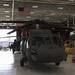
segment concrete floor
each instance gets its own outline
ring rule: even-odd
[[[72,63],[71,58],[71,56],[69,56],[67,61],[65,62],[61,62],[60,66],[57,67],[57,65],[56,67],[54,63],[46,64],[36,64],[30,63],[32,64],[26,63],[28,64],[24,67],[20,67],[19,63],[20,57],[21,54],[15,54],[13,55],[11,51],[0,51],[0,75],[75,75],[75,63]]]

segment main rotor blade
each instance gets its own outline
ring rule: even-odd
[[[4,37],[0,37],[1,38],[8,38],[17,37],[15,36],[6,36]]]
[[[15,29],[11,31],[6,34],[10,34],[16,31],[18,29]]]
[[[28,22],[30,23],[26,23],[26,24],[15,29],[7,33],[8,34],[10,34],[16,31],[20,30],[24,28],[26,28],[32,25],[32,23]]]

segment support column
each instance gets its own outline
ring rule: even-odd
[[[15,0],[13,0],[12,3],[12,22],[14,19],[14,4]]]

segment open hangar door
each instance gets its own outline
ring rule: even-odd
[[[14,24],[12,28],[12,24],[12,23],[7,24],[9,23],[0,23],[0,42],[3,44],[0,46],[7,47],[8,47],[10,43],[13,43],[14,41],[15,38],[16,40],[16,32],[11,35],[12,34],[8,35],[7,32],[8,32],[12,30],[13,30],[14,26]],[[11,28],[9,28],[9,24],[11,27]],[[4,44],[4,42],[5,42],[5,43]]]

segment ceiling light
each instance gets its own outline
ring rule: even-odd
[[[3,23],[4,25],[8,23]]]
[[[64,8],[62,7],[58,7],[58,9],[62,10]]]
[[[48,20],[49,18],[50,17],[46,17],[44,18]]]
[[[73,0],[67,0],[70,1],[75,1]]]
[[[55,28],[52,28],[52,30],[55,30]]]
[[[63,18],[63,20],[67,20],[67,18]]]
[[[55,15],[55,13],[51,13],[51,15]]]
[[[9,11],[5,11],[5,13],[9,13]]]
[[[11,17],[7,15],[6,15],[6,17]]]
[[[72,16],[75,16],[75,14],[72,14]]]
[[[32,18],[29,16],[27,16],[27,18]]]
[[[3,6],[9,6],[9,4],[3,4]]]
[[[11,27],[7,26],[7,29]]]
[[[64,31],[69,31],[67,29]]]
[[[38,6],[32,6],[32,8],[38,8]]]
[[[30,14],[34,14],[34,12],[30,12]]]

